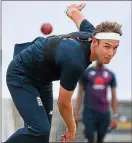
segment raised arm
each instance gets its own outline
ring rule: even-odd
[[[73,4],[69,6],[68,7],[66,13],[69,18],[73,20],[73,21],[76,25],[80,32],[81,31],[88,32],[89,33],[93,33],[95,29],[93,25],[86,19],[85,20],[83,13],[82,15],[81,10],[87,5],[85,3],[81,3],[80,5]]]

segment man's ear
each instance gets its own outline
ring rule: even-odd
[[[93,35],[92,40],[94,44],[95,42],[96,44],[97,40]]]
[[[98,41],[93,35],[92,40],[93,47],[97,47],[98,45]]]

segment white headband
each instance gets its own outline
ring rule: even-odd
[[[121,38],[120,34],[111,32],[104,32],[100,33],[97,33],[95,36],[95,38],[99,39],[103,39],[116,40],[120,40],[120,36]]]

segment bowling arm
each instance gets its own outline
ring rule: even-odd
[[[66,13],[69,18],[73,20],[73,21],[76,25],[79,30],[82,31],[90,33],[93,33],[95,29],[93,25],[86,19],[85,18],[83,14],[82,15],[81,11],[85,6],[85,4],[76,5],[74,4],[72,5],[70,5],[67,9]]]

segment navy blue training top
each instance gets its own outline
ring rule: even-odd
[[[77,83],[84,71],[91,62],[89,61],[90,53],[90,45],[91,44],[87,45],[85,43],[80,44],[78,41],[74,40],[66,39],[62,39],[56,49],[55,57],[55,61],[56,65],[59,68],[55,68],[55,70],[45,62],[45,57],[44,53],[45,43],[48,38],[39,37],[29,44],[28,42],[20,46],[24,49],[20,48],[19,48],[17,52],[15,53],[14,51],[14,57],[9,66],[7,71],[7,75],[8,77],[12,77],[17,75],[27,79],[33,84],[36,85],[41,85],[46,83],[47,82],[51,82],[56,80],[60,80],[60,83],[62,87],[66,89],[71,91],[75,89]],[[84,31],[86,32],[93,33],[94,29],[94,27],[91,23],[86,20],[83,20],[80,27],[80,31]],[[8,78],[8,81],[7,79],[8,84],[14,84],[14,82],[12,78]],[[85,51],[82,45],[83,44],[85,48],[87,46],[87,51]],[[15,84],[17,84],[17,81],[15,81]],[[27,47],[25,46],[27,43]],[[21,49],[21,53],[19,50]]]

